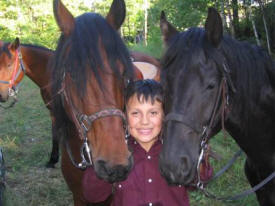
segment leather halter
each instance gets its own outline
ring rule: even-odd
[[[14,68],[13,68],[11,80],[8,81],[0,80],[0,83],[4,84],[8,84],[8,95],[9,97],[13,97],[13,101],[7,106],[5,106],[1,104],[0,105],[1,108],[7,109],[14,106],[14,105],[17,101],[17,96],[18,90],[20,86],[21,82],[19,82],[16,86],[15,83],[17,79],[21,73],[22,71],[25,75],[26,70],[24,64],[21,52],[20,47],[16,50],[15,59],[16,57],[15,61]],[[18,65],[18,61],[19,59],[19,63]]]
[[[21,73],[22,71],[25,74],[26,69],[25,68],[23,61],[22,55],[19,47],[16,51],[15,56],[15,62],[14,67],[12,73],[11,79],[8,81],[0,80],[0,83],[4,84],[8,84],[9,86],[9,96],[15,96],[17,92],[17,87],[20,85],[15,85],[15,83],[17,79]],[[19,60],[19,64],[18,62]]]
[[[113,116],[117,116],[122,118],[125,129],[126,127],[126,119],[125,115],[122,110],[114,108],[106,108],[99,111],[90,115],[82,114],[77,111],[72,102],[73,101],[69,101],[69,98],[64,85],[64,79],[63,79],[62,100],[64,105],[64,98],[69,105],[72,113],[76,128],[77,128],[80,138],[83,142],[83,143],[80,149],[81,162],[80,163],[76,163],[76,162],[71,151],[68,141],[65,141],[66,147],[67,152],[70,158],[72,163],[75,167],[79,169],[84,170],[88,167],[93,166],[93,163],[91,155],[91,150],[89,146],[87,134],[90,129],[91,128],[94,121],[103,118]]]

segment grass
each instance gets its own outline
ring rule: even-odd
[[[12,108],[7,110],[0,109],[0,146],[3,147],[7,170],[6,173],[6,179],[7,185],[5,194],[5,206],[13,206],[17,205],[24,206],[69,206],[73,205],[72,196],[66,185],[61,173],[60,164],[58,164],[56,169],[46,169],[44,165],[48,161],[51,148],[51,124],[48,112],[41,98],[39,88],[27,78],[25,78],[19,92],[18,98],[19,102]],[[227,196],[232,194],[236,194],[249,187],[243,171],[244,159],[244,154],[233,166],[230,170],[217,180],[209,185],[206,189],[219,196]],[[212,149],[223,156],[222,161],[216,161],[212,160],[212,164],[217,172],[229,160],[238,149],[238,147],[230,137],[224,138],[221,133],[211,140]],[[194,191],[189,193],[191,204],[193,206],[257,206],[255,195],[251,195],[238,201],[231,203],[217,201],[204,197],[202,193],[198,191]]]
[[[14,107],[7,110],[0,109],[0,146],[3,147],[6,166],[6,191],[4,195],[5,201],[5,206],[13,206],[17,205],[24,206],[67,206],[72,205],[72,197],[66,185],[61,173],[60,164],[58,164],[56,169],[46,169],[45,165],[49,158],[51,147],[51,123],[48,111],[45,107],[40,95],[40,89],[32,82],[28,78],[24,78],[22,86],[19,91],[18,100]]]

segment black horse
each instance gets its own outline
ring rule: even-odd
[[[223,34],[223,30],[221,18],[215,9],[209,8],[205,28],[191,28],[184,32],[179,32],[167,21],[164,13],[162,13],[160,24],[164,40],[167,46],[167,50],[162,59],[162,80],[165,90],[166,105],[165,109],[166,119],[163,133],[164,145],[160,158],[160,170],[169,183],[187,185],[193,182],[196,177],[202,149],[201,145],[205,146],[208,138],[220,131],[223,126],[237,142],[247,156],[245,167],[245,172],[251,186],[258,184],[275,170],[275,65],[270,56],[262,49],[245,42],[241,42]],[[275,206],[275,178],[255,193],[261,206]]]

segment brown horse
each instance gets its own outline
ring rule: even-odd
[[[75,18],[70,13],[60,0],[54,0],[54,12],[57,23],[62,33],[52,62],[50,65],[52,72],[52,93],[57,94],[53,100],[53,111],[57,119],[57,124],[61,125],[63,132],[62,167],[62,173],[73,195],[75,206],[81,206],[89,204],[84,198],[82,184],[83,170],[89,166],[93,166],[98,177],[107,181],[112,182],[120,181],[125,179],[133,164],[133,160],[125,142],[125,131],[123,125],[125,118],[122,111],[124,107],[124,96],[123,92],[126,83],[132,80],[134,76],[130,55],[126,47],[117,32],[124,20],[125,16],[125,4],[123,0],[114,0],[106,19],[95,13],[85,13]]]
[[[50,77],[50,73],[47,67],[49,60],[53,55],[53,51],[44,47],[24,44],[20,44],[18,37],[11,43],[7,43],[0,40],[0,101],[3,102],[7,101],[9,97],[14,91],[20,82],[23,78],[25,73],[40,89],[40,92],[43,100],[50,112],[52,123],[52,150],[50,159],[46,166],[53,167],[58,162],[59,150],[58,129],[56,128],[55,119],[51,110],[51,107],[49,103],[51,99],[51,93],[49,85]]]

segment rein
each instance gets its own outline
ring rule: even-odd
[[[71,109],[72,114],[75,121],[73,121],[77,123],[76,126],[80,136],[80,138],[83,142],[83,143],[80,149],[81,162],[80,163],[76,163],[75,158],[74,158],[69,144],[68,141],[65,141],[65,144],[67,152],[72,163],[75,167],[79,169],[84,170],[88,167],[93,166],[93,163],[91,155],[91,150],[89,146],[87,134],[90,129],[92,126],[93,122],[99,119],[112,116],[117,116],[122,118],[124,125],[126,125],[126,119],[125,115],[122,110],[114,108],[109,108],[103,109],[98,112],[91,114],[92,115],[81,114],[77,111],[72,103],[69,99],[68,95],[65,89],[64,88],[62,97],[63,101],[63,105],[64,103],[64,97]]]
[[[8,84],[8,95],[9,97],[13,97],[13,100],[9,106],[4,106],[0,104],[0,107],[7,109],[13,106],[17,101],[17,96],[18,90],[20,86],[21,82],[17,85],[15,85],[15,83],[22,71],[25,74],[26,69],[25,68],[21,52],[20,47],[16,50],[15,58],[15,62],[14,67],[12,73],[11,80],[8,81],[0,80],[0,83],[4,84]]]

